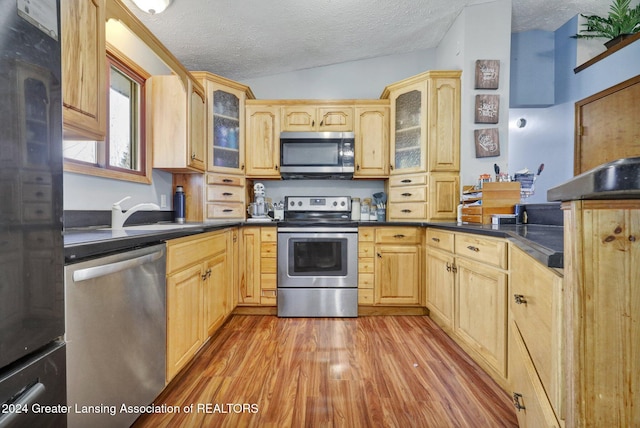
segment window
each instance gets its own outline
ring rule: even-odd
[[[134,71],[137,67],[126,59],[122,60],[109,50],[107,54],[107,133],[105,141],[73,140],[64,140],[65,169],[70,171],[140,182],[150,182],[150,167],[147,163],[145,136],[144,108],[145,104],[145,74],[142,70]]]

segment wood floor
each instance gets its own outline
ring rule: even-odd
[[[193,406],[193,413],[143,415],[134,427],[410,427],[517,427],[517,420],[509,397],[426,316],[380,316],[351,319],[283,318],[268,316],[234,315],[205,346],[191,366],[176,378],[156,401],[158,405]]]

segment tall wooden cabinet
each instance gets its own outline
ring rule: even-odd
[[[627,200],[580,200],[563,203],[564,215],[565,283],[564,302],[566,341],[566,427],[628,427],[640,425],[640,352],[640,290],[638,286],[640,275],[640,199]]]
[[[280,159],[280,106],[268,104],[262,101],[247,101],[246,110],[246,133],[247,137],[246,144],[247,149],[246,154],[246,176],[260,178],[280,178],[280,173],[279,169]]]
[[[390,132],[390,175],[400,177],[399,183],[389,182],[389,220],[446,220],[455,218],[459,199],[460,137],[460,71],[428,71],[388,86],[384,91],[381,98],[390,100],[391,121]],[[418,180],[420,186],[428,186],[423,198],[408,200],[401,195],[405,192],[396,189],[407,184],[401,182],[407,175]]]
[[[105,87],[106,67],[105,22],[105,0],[90,0],[86,1],[62,0],[61,7],[62,89],[63,93],[63,113],[64,133],[66,138],[74,138],[104,140],[106,133],[106,91]]]
[[[201,85],[194,81],[188,79],[186,87],[183,80],[178,75],[160,75],[151,77],[146,81],[151,95],[148,99],[147,107],[150,113],[151,124],[149,133],[153,146],[153,167],[173,172],[204,172],[206,159],[204,140],[205,95]]]

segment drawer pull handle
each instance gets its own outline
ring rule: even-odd
[[[404,179],[400,182],[405,183],[410,183],[413,181],[410,179]]]
[[[234,194],[229,192],[225,192],[221,195],[226,196],[231,196]]]
[[[435,237],[430,238],[432,239],[432,241],[436,242],[440,242],[440,239]]]
[[[231,212],[234,210],[230,209],[223,209],[224,214],[225,213]]]
[[[403,234],[398,234],[394,235],[394,238],[398,239],[402,239],[405,238],[405,235]]]
[[[446,264],[446,268],[447,272],[451,272],[452,270],[452,266],[448,261]]]
[[[278,165],[275,165],[274,168],[277,172],[278,169]]]
[[[357,171],[360,171],[360,165],[357,165],[356,168]]]
[[[379,253],[377,253],[377,257],[380,258],[382,258],[382,255]]]
[[[410,213],[413,211],[409,209],[403,209],[402,212],[405,213]]]
[[[469,245],[471,246],[467,246],[467,250],[468,249],[475,252],[479,252],[481,250],[477,247],[473,246]]]
[[[522,295],[518,294],[514,294],[514,300],[516,304],[525,304],[526,306],[527,301],[525,297]]]
[[[225,183],[231,183],[234,181],[231,179],[223,179],[222,182]]]
[[[191,160],[195,160],[196,158],[196,154],[194,153],[192,153],[191,158]]]
[[[525,406],[520,403],[520,399],[522,398],[522,395],[514,392],[513,395],[513,402],[514,406],[517,410],[518,411],[527,409],[525,407]]]
[[[210,277],[212,272],[210,268],[201,275],[203,281]]]
[[[410,193],[404,192],[406,193],[402,193],[401,196],[408,197],[412,196],[412,193]]]

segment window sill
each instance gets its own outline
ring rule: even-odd
[[[65,161],[64,164],[64,171],[69,172],[105,178],[126,181],[147,184],[152,184],[151,172],[151,168],[147,167],[148,172],[144,175],[129,174],[125,172],[118,171],[94,167],[87,165],[83,165]]]
[[[610,48],[586,62],[575,68],[574,69],[574,74],[575,74],[602,60],[610,55],[640,39],[640,32],[631,36]]]

